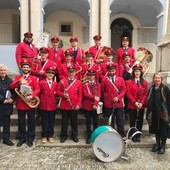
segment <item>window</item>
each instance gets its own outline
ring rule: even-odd
[[[72,36],[72,23],[70,22],[65,22],[63,23],[64,22],[60,23],[60,35],[63,36]]]

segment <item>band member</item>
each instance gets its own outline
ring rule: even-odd
[[[124,53],[126,54],[123,54],[122,58],[123,56],[123,65],[119,65],[119,75],[125,79],[123,80],[129,80],[131,78],[131,74],[129,73],[129,69],[130,70],[132,66],[130,60],[131,62],[131,58],[129,54],[128,53]]]
[[[3,128],[3,143],[9,146],[13,146],[14,144],[10,139],[10,116],[13,112],[13,103],[15,99],[15,94],[13,90],[10,90],[10,84],[12,83],[12,79],[8,77],[7,72],[7,67],[4,65],[0,65],[0,111],[1,109],[0,118],[0,126],[4,127]]]
[[[124,78],[125,81],[129,80],[131,77],[131,75],[129,71],[130,71],[131,67],[132,67],[130,62],[131,58],[129,54],[128,53],[124,53],[126,54],[123,54],[123,59],[124,63],[123,65],[119,65],[119,72],[120,76]],[[129,119],[129,112],[127,106],[128,99],[127,98],[126,93],[124,97],[124,101],[125,107],[124,105],[125,113],[125,119]]]
[[[57,95],[61,97],[60,107],[61,111],[62,120],[61,131],[61,137],[60,142],[63,143],[66,141],[67,137],[68,122],[70,117],[70,119],[72,132],[72,138],[74,142],[78,142],[79,141],[77,136],[78,134],[78,127],[77,122],[78,110],[80,109],[82,102],[82,85],[80,81],[75,78],[76,71],[75,68],[68,68],[68,78],[65,78],[61,80],[60,81],[57,88]]]
[[[62,48],[60,47],[59,46],[59,38],[55,36],[51,38],[51,42],[52,46],[53,47],[49,48],[49,56],[48,58],[53,61],[54,61],[54,62],[56,65],[57,66],[55,76],[57,82],[59,82],[59,77],[58,73],[59,75],[59,70],[61,66],[61,63],[62,65],[65,61],[64,52]]]
[[[107,50],[105,53],[106,57],[106,61],[101,63],[100,66],[100,77],[101,81],[104,77],[107,77],[108,73],[107,67],[108,65],[112,65],[114,63],[116,65],[117,65],[116,75],[119,76],[119,71],[118,64],[114,62],[113,61],[113,50]]]
[[[97,108],[98,103],[100,100],[101,89],[101,85],[95,81],[95,72],[93,71],[88,71],[87,75],[89,80],[88,83],[83,84],[83,101],[82,108],[84,109],[86,120],[86,128],[87,136],[86,143],[89,144],[90,144],[90,139],[92,131],[91,128],[91,119],[93,122],[93,130],[95,130],[98,126],[98,115],[96,110]]]
[[[159,73],[155,73],[153,77],[153,83],[149,90],[148,101],[146,118],[149,124],[149,133],[154,134],[155,134],[156,142],[156,144],[154,144],[151,150],[152,152],[156,152],[159,154],[164,154],[165,152],[165,148],[167,137],[166,138],[169,121],[168,117],[170,117],[170,91],[168,87],[164,84],[163,83],[163,76]]]
[[[99,74],[100,70],[99,66],[95,63],[94,64],[93,53],[89,52],[91,51],[86,51],[85,53],[86,59],[85,57],[86,61],[80,66],[82,67],[82,71],[81,74],[80,79],[82,79],[82,81],[85,81],[87,77],[87,74],[89,70],[93,70],[93,71],[95,70],[96,71],[95,78],[98,83],[99,81]]]
[[[129,47],[129,38],[127,37],[123,37],[122,40],[122,46],[120,49],[119,47],[116,53],[116,61],[118,64],[119,65],[123,64],[123,55],[124,53],[128,53],[131,57],[131,65],[133,65],[135,61],[135,50],[131,47]]]
[[[73,62],[72,58],[73,54],[72,51],[68,50],[66,50],[65,53],[65,61],[61,66],[60,70],[59,71],[59,77],[60,79],[67,78],[68,78],[68,67],[74,67],[76,69],[76,73],[78,73],[74,76],[78,79],[79,79],[79,71],[80,73],[82,69],[80,65],[77,65],[77,64]]]
[[[132,67],[133,71],[132,72],[132,78],[126,82],[127,88],[126,97],[127,95],[128,100],[127,107],[129,111],[130,117],[130,127],[135,127],[140,131],[142,131],[143,122],[144,110],[146,106],[146,102],[148,91],[148,83],[147,81],[143,79],[143,74],[142,70],[143,68],[141,64],[137,64]],[[140,135],[137,135],[132,138],[133,143],[134,142],[140,142],[141,140]]]
[[[39,51],[41,58],[42,59],[38,59],[38,58],[33,61],[32,64],[31,70],[31,74],[37,77],[39,81],[44,80],[46,77],[46,68],[47,68],[51,67],[56,68],[56,67],[55,63],[51,60],[48,59],[48,52],[49,52],[48,48],[44,47],[41,47]]]
[[[101,35],[96,35],[93,37],[94,43],[95,45],[90,47],[89,50],[93,55],[93,57],[94,61],[99,62],[95,60],[97,60],[97,57],[101,50],[102,50],[101,41],[102,38]]]
[[[108,76],[103,79],[102,78],[101,87],[101,91],[103,96],[104,106],[104,115],[107,119],[108,118],[112,115],[112,118],[111,125],[114,129],[114,120],[116,117],[117,130],[119,134],[123,137],[125,136],[124,129],[124,108],[123,98],[124,96],[126,91],[126,87],[125,82],[123,78],[117,76],[116,73],[117,65],[113,64],[114,65],[108,65],[107,70],[108,68]]]
[[[66,52],[67,50],[72,51],[73,55],[73,59],[72,57],[73,62],[77,64],[77,63],[81,65],[84,61],[84,50],[78,47],[78,39],[77,38],[73,36],[73,37],[70,38],[71,48],[67,49]]]
[[[35,46],[32,44],[33,40],[33,34],[30,32],[26,32],[24,35],[24,37],[23,42],[19,43],[16,48],[16,52],[15,55],[17,64],[20,70],[21,64],[22,59],[26,59],[30,61],[28,62],[32,62],[32,60],[35,56],[36,58],[38,54],[38,52]]]
[[[30,75],[31,67],[31,63],[25,59],[21,62],[21,69],[23,73],[24,74],[17,75],[14,79],[10,86],[12,90],[13,89],[17,88],[19,90],[21,90],[22,85],[32,88],[30,90],[30,94],[24,95],[25,96],[25,100],[23,100],[18,94],[17,96],[16,103],[16,107],[18,111],[18,121],[19,139],[19,143],[17,144],[17,148],[18,147],[22,146],[27,140],[27,143],[29,147],[33,146],[33,142],[35,138],[35,108],[30,107],[27,103],[31,102],[31,100],[35,99],[35,98],[38,94],[40,90],[38,82],[36,77]],[[28,127],[26,132],[26,130],[26,116],[27,114]]]
[[[42,128],[42,143],[46,143],[48,139],[48,141],[51,143],[55,142],[54,141],[53,135],[54,133],[54,129],[55,115],[57,107],[57,99],[56,97],[57,83],[53,81],[53,78],[55,74],[55,69],[51,67],[46,69],[46,79],[39,82],[40,90],[39,96],[40,100],[39,109],[41,114]]]

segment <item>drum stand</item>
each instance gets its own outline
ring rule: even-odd
[[[128,148],[131,144],[132,138],[139,134],[143,136],[142,132],[141,132],[135,127],[131,127],[127,132],[126,137],[123,138],[124,144],[124,152],[121,157],[122,159],[128,161],[130,159],[126,153],[126,152]],[[130,132],[133,130],[135,130],[135,131],[130,137]]]

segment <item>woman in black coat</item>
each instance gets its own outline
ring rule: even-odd
[[[4,127],[3,128],[3,143],[9,145],[9,146],[13,146],[15,144],[11,141],[10,140],[10,115],[12,114],[13,110],[13,103],[16,96],[14,92],[15,91],[10,90],[10,84],[12,83],[12,79],[7,76],[7,67],[4,65],[0,65],[0,126]]]
[[[150,88],[149,90],[148,101],[148,106],[146,118],[149,124],[149,133],[154,134],[155,134],[156,141],[156,145],[153,145],[152,149],[151,150],[152,152],[156,152],[159,154],[163,154],[165,151],[166,138],[166,134],[169,122],[170,108],[170,91],[168,87],[161,82],[163,82],[163,78],[161,74],[159,73],[155,73],[153,77],[153,84]]]

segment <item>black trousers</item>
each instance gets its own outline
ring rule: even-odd
[[[3,120],[4,118],[3,123],[3,140],[6,141],[4,140],[9,140],[10,138],[10,115],[4,115]]]
[[[19,136],[19,140],[24,142],[26,141],[33,142],[33,141],[35,138],[35,109],[31,109],[29,110],[18,110],[18,126]],[[27,124],[28,127],[26,132],[26,114],[27,115],[27,119],[28,119],[27,123],[28,125]]]
[[[91,127],[91,122],[93,122],[93,130],[95,130],[98,126],[98,115],[96,111],[97,110],[93,111],[84,110],[86,121],[86,128],[87,136],[90,137],[92,132]]]
[[[67,133],[69,120],[70,117],[70,121],[72,133],[72,137],[77,137],[78,133],[78,128],[77,121],[78,111],[74,110],[67,110],[61,109],[62,122],[61,129],[61,137],[67,137],[68,135]]]
[[[115,122],[116,120],[117,129],[118,133],[123,137],[125,137],[124,126],[124,108],[117,108],[113,110],[112,108],[104,108],[104,113],[107,118],[108,118],[112,115],[111,125],[115,130]]]
[[[54,131],[55,115],[56,111],[55,110],[53,111],[40,110],[41,115],[42,129],[42,137],[47,137],[45,138],[53,137]]]
[[[130,121],[130,127],[135,127],[140,131],[142,131],[143,121],[144,113],[144,109],[140,109],[138,113],[137,109],[129,109]]]

